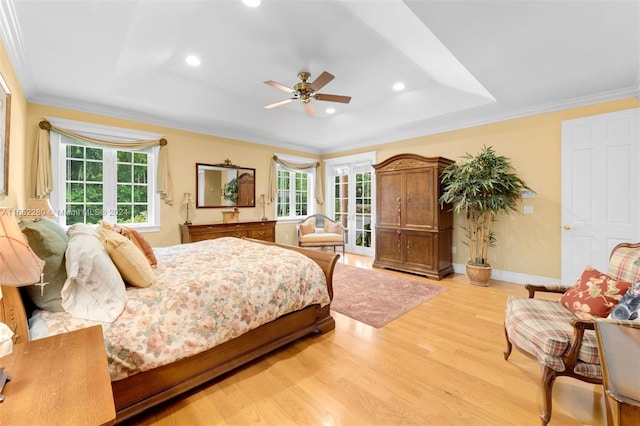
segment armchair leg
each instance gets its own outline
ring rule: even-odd
[[[504,328],[507,345],[507,348],[503,351],[503,355],[505,360],[509,360],[508,359],[512,351],[513,346],[509,339],[507,331],[505,325],[505,330]]]
[[[540,416],[542,426],[546,426],[549,422],[551,417],[552,409],[552,390],[556,377],[556,372],[550,368],[544,365],[542,373],[542,379],[541,381],[543,397],[543,411]]]

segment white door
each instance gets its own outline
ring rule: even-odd
[[[347,229],[347,238],[345,250],[351,252],[371,256],[375,254],[372,228],[374,209],[374,171],[372,165],[375,159],[375,153],[363,154],[326,160],[327,179],[326,215],[342,223]]]
[[[569,284],[574,282],[588,264],[606,273],[609,254],[614,246],[621,242],[640,242],[640,222],[638,201],[640,192],[639,170],[640,164],[639,134],[640,108],[564,121],[562,125],[562,242],[562,283]]]

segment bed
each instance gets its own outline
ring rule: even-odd
[[[2,286],[3,297],[0,301],[0,320],[15,330],[16,343],[32,338],[61,333],[97,324],[102,325],[118,422],[123,421],[238,367],[279,347],[310,334],[330,331],[336,326],[330,314],[333,269],[339,255],[261,241],[235,238],[221,238],[194,243],[153,249],[158,262],[154,272],[155,282],[145,287],[126,286],[126,305],[114,321],[98,321],[75,316],[67,312],[52,312],[41,309],[32,309],[24,293],[13,287]]]

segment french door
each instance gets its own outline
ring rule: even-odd
[[[347,229],[347,238],[345,249],[350,252],[370,256],[374,256],[374,235],[372,230],[374,218],[374,171],[371,165],[375,160],[375,152],[326,160],[327,172],[327,194],[326,215],[339,222]]]

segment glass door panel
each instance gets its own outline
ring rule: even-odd
[[[346,251],[372,256],[374,255],[372,226],[373,198],[373,170],[370,162],[356,164],[354,163],[333,166],[330,170],[331,175],[332,213],[333,219],[342,223],[346,230]]]

